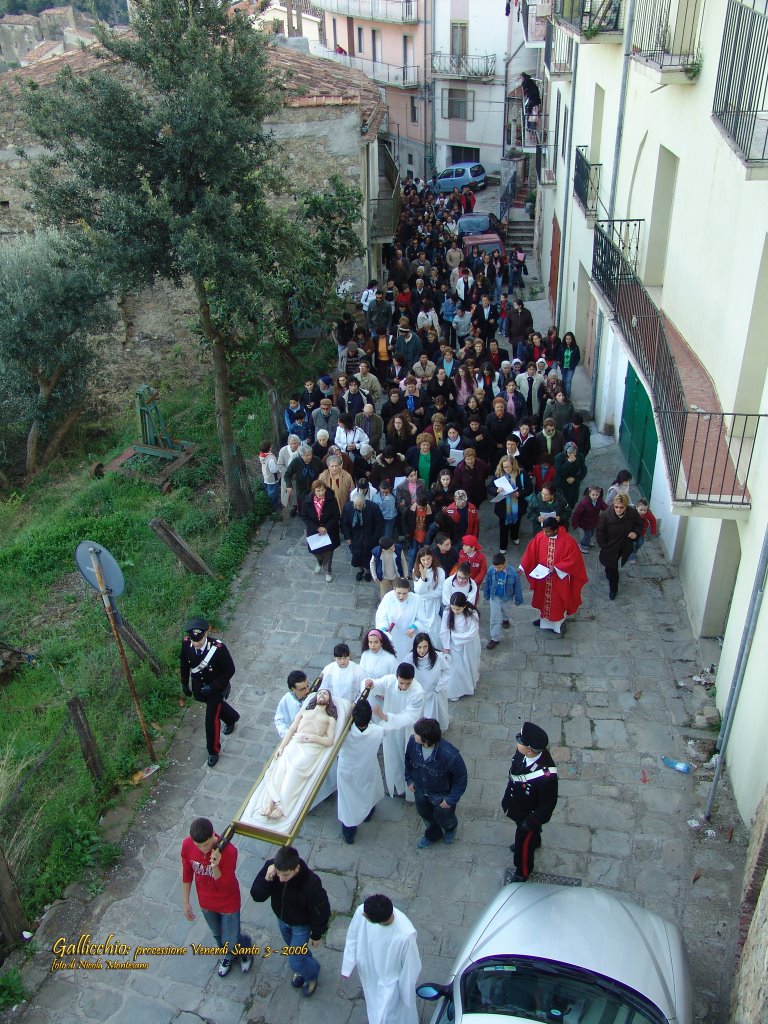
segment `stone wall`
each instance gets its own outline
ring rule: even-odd
[[[6,17],[0,19],[0,59],[10,63],[18,63],[25,54],[43,39],[38,19],[31,16]]]
[[[270,128],[282,145],[287,180],[300,188],[320,190],[333,173],[365,195],[367,185],[362,179],[364,168],[361,151],[360,112],[358,107],[325,106],[316,108],[283,108],[278,119],[270,122]],[[339,268],[339,280],[351,279],[359,292],[366,287],[366,270],[363,260],[357,259]]]
[[[733,986],[730,1024],[764,1024],[768,1019],[768,886],[765,881],[768,870],[768,791],[766,791],[758,808],[748,851],[741,910],[739,943],[740,949],[737,975]]]

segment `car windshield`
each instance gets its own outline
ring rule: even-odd
[[[561,1021],[565,1024],[584,1022],[599,1024],[668,1024],[666,1017],[642,996],[606,978],[566,965],[543,961],[503,958],[475,964],[461,978],[462,1005],[463,1013],[504,1015],[530,1021]]]
[[[460,226],[463,234],[468,234],[481,233],[489,226],[489,215],[466,215],[461,218]]]

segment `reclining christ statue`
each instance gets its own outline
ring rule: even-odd
[[[315,772],[327,748],[333,747],[336,737],[336,723],[338,712],[328,689],[320,689],[315,696],[310,698],[287,731],[275,754],[274,759],[264,778],[264,799],[257,812],[269,818],[277,821],[290,813],[299,795]]]

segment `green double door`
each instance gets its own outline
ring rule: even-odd
[[[650,401],[643,385],[630,363],[625,380],[625,390],[619,436],[619,443],[638,489],[643,496],[650,500],[658,443],[658,439]]]

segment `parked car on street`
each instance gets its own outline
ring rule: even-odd
[[[692,993],[684,941],[677,926],[625,899],[602,890],[528,882],[506,885],[481,916],[468,937],[446,984],[428,983],[417,986],[417,995],[437,1004],[430,1024],[495,1024],[521,1024],[528,1021],[556,1021],[575,1024],[693,1024]]]
[[[494,233],[500,236],[503,230],[501,222],[494,213],[475,210],[471,213],[463,215],[457,222],[459,244],[465,235]]]
[[[487,185],[486,171],[482,164],[467,162],[451,165],[439,174],[435,184],[429,183],[429,187],[441,193],[450,193],[455,188],[461,189],[467,185],[474,190],[484,189]]]
[[[465,235],[462,240],[462,249],[465,257],[469,256],[474,245],[478,246],[481,252],[486,252],[492,253],[497,249],[502,256],[506,255],[506,250],[503,242],[499,235],[494,233],[479,234]]]

